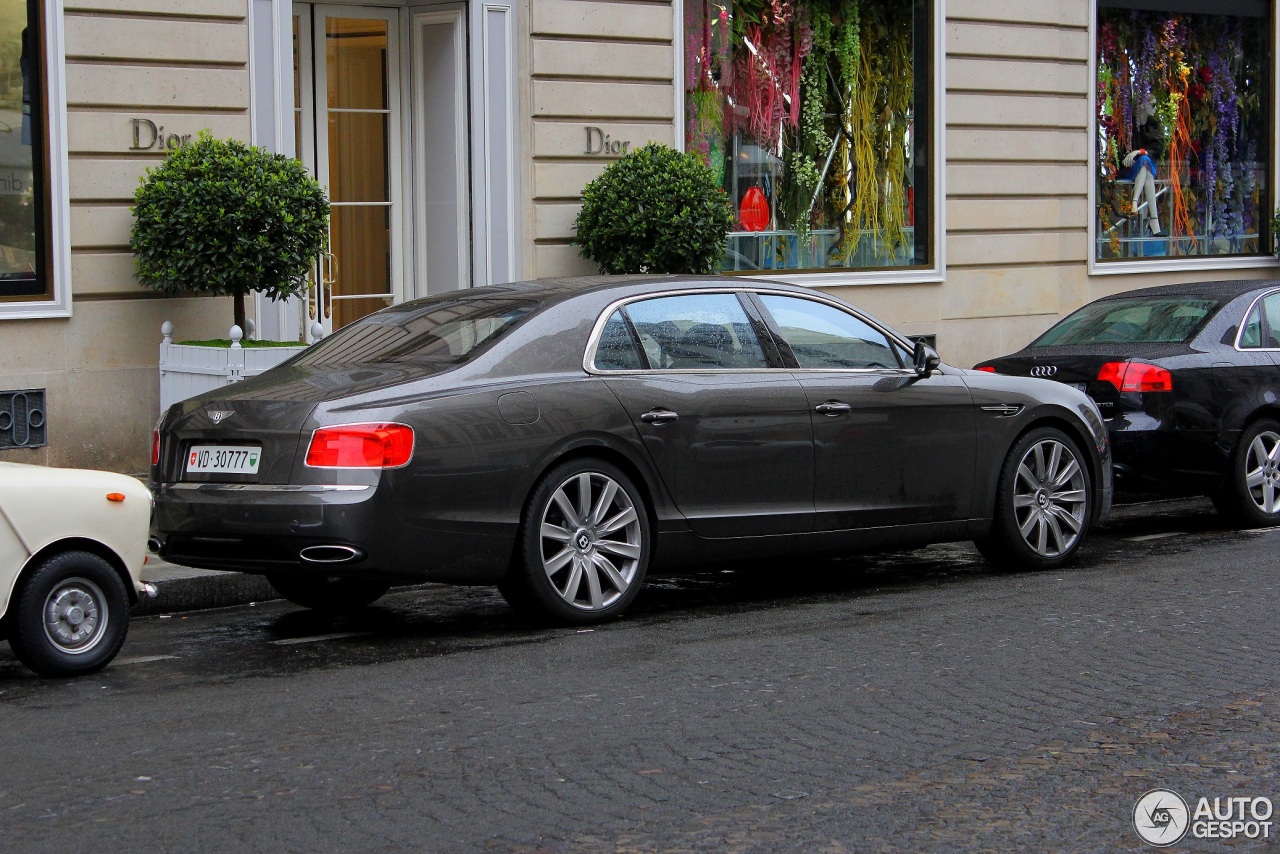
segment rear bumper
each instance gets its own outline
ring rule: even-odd
[[[253,573],[310,573],[404,581],[441,581],[484,584],[499,581],[507,569],[515,538],[515,526],[421,520],[407,516],[386,491],[374,486],[299,486],[248,484],[171,483],[157,486],[151,534],[161,557],[175,563],[202,568]]]

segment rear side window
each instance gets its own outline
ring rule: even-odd
[[[594,367],[599,370],[639,370],[644,367],[640,354],[622,311],[613,312],[603,329],[596,350],[594,361]]]
[[[1269,295],[1254,305],[1242,329],[1240,343],[1241,349],[1280,349],[1280,292]]]
[[[767,360],[746,313],[734,294],[691,294],[649,299],[631,303],[624,309],[638,335],[651,369],[735,369],[768,367]]]
[[[898,368],[903,367],[885,335],[859,318],[826,304],[805,299],[772,295],[760,295],[759,299],[773,319],[776,330],[790,347],[800,368],[815,369],[853,369]]]
[[[456,364],[464,362],[514,328],[538,306],[537,301],[495,298],[453,299],[404,304],[365,317],[309,348],[292,364],[322,367],[362,364]]]
[[[1052,327],[1030,346],[1035,347],[1116,343],[1181,343],[1189,340],[1221,305],[1221,301],[1211,297],[1171,297],[1116,299],[1086,305]]]

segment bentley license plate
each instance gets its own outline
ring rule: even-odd
[[[186,472],[191,473],[210,473],[255,474],[258,470],[261,453],[260,446],[235,446],[201,445],[191,447],[187,455]]]

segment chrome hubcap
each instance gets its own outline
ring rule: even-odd
[[[1246,485],[1252,500],[1257,507],[1264,512],[1270,514],[1280,511],[1280,436],[1273,432],[1267,431],[1259,434],[1250,444],[1245,461]]]
[[[47,597],[43,609],[45,634],[49,641],[62,652],[74,655],[82,654],[94,648],[102,637],[102,629],[108,621],[108,610],[105,598],[100,588],[91,581],[81,578],[72,578],[61,582]]]
[[[609,607],[628,590],[636,575],[642,551],[640,520],[633,501],[615,480],[601,473],[585,472],[568,479],[554,491],[542,514],[540,548],[544,569],[556,592],[570,605],[585,610],[598,610]]]
[[[1032,446],[1019,463],[1013,496],[1015,517],[1021,535],[1034,551],[1042,557],[1056,557],[1068,551],[1079,539],[1084,527],[1087,504],[1084,473],[1074,452],[1060,441],[1047,439]]]

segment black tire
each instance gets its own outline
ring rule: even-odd
[[[88,551],[69,551],[47,557],[21,580],[11,603],[9,618],[9,642],[18,660],[42,676],[74,676],[96,672],[106,666],[118,653],[126,638],[130,614],[129,593],[122,578],[106,560]]]
[[[1092,483],[1087,458],[1071,438],[1057,428],[1041,427],[1024,434],[1010,450],[1002,466],[998,482],[992,527],[988,536],[974,543],[989,562],[1002,569],[1052,569],[1068,561],[1084,541],[1092,513]]]
[[[335,614],[354,611],[372,604],[390,589],[390,583],[376,580],[293,573],[270,573],[267,578],[272,587],[285,599],[299,606],[326,613]]]
[[[642,494],[627,474],[613,464],[591,457],[562,462],[546,473],[535,486],[523,512],[513,565],[498,589],[513,608],[524,614],[560,623],[578,625],[597,623],[616,617],[632,603],[644,580],[652,550],[649,518]],[[585,513],[582,499],[584,478],[587,485]]]
[[[1242,527],[1258,527],[1280,525],[1280,423],[1271,419],[1260,419],[1246,428],[1231,455],[1230,470],[1227,482],[1219,493],[1213,496],[1214,505],[1222,515],[1232,523]],[[1250,484],[1251,475],[1255,483]]]

